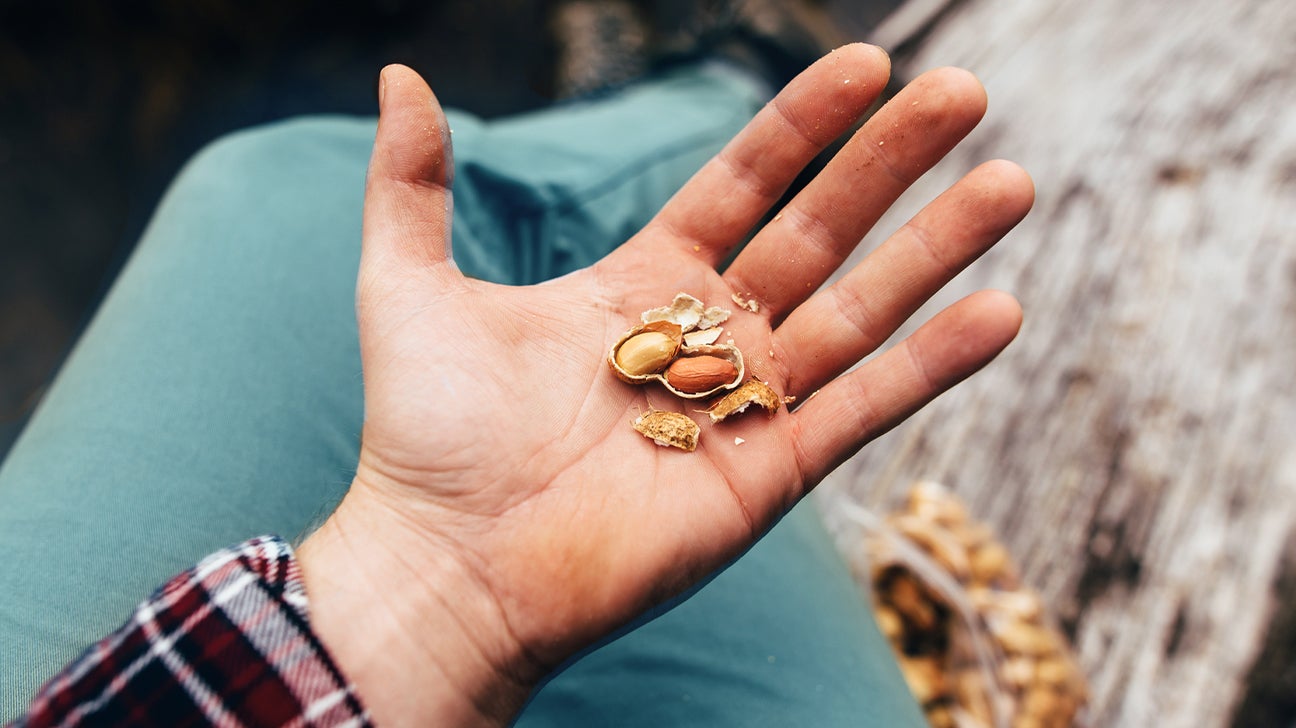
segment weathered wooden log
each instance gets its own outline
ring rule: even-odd
[[[861,248],[865,251],[968,169],[991,156],[1013,159],[1032,172],[1038,192],[1034,213],[899,333],[906,334],[941,307],[980,287],[1004,288],[1021,298],[1027,318],[1018,341],[986,370],[874,443],[824,484],[880,511],[918,477],[944,482],[996,528],[1073,638],[1092,687],[1094,725],[1225,726],[1242,706],[1266,716],[1266,695],[1281,678],[1249,675],[1272,624],[1296,625],[1296,562],[1282,559],[1296,544],[1296,83],[1296,4],[1285,0],[1121,2],[1117,0],[968,0],[928,4],[895,67],[901,77],[946,63],[972,69],[988,87],[991,108],[982,126],[904,199]],[[884,25],[888,43],[907,38]]]

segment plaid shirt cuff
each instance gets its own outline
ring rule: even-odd
[[[288,544],[274,536],[256,538],[209,556],[191,570],[177,576],[139,606],[124,626],[92,647],[43,687],[16,726],[76,725],[203,724],[281,726],[368,726],[371,722],[352,686],[347,682],[309,625],[306,596],[300,570]]]

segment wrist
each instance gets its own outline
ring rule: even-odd
[[[379,724],[506,725],[514,716],[545,672],[530,660],[509,629],[500,606],[455,547],[403,521],[399,511],[355,486],[335,512],[298,550],[313,627]]]

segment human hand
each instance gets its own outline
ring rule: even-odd
[[[792,82],[634,238],[594,266],[537,286],[509,287],[464,278],[450,261],[449,137],[445,120],[425,83],[407,68],[384,70],[379,128],[369,175],[358,301],[366,401],[362,451],[353,487],[335,514],[299,550],[316,627],[379,721],[507,722],[544,674],[646,609],[680,593],[743,551],[830,470],[869,441],[993,358],[1016,335],[1021,310],[1007,293],[982,292],[955,303],[903,342],[847,374],[842,373],[878,346],[931,295],[1017,223],[1030,207],[1034,191],[1026,174],[1010,162],[989,162],[968,174],[837,283],[815,292],[902,191],[968,133],[984,112],[984,91],[968,73],[946,68],[919,77],[871,119],[812,183],[755,237],[722,275],[714,269],[752,229],[811,158],[862,115],[884,86],[890,65],[879,50],[855,44],[835,51]],[[673,399],[660,388],[627,386],[612,375],[605,362],[608,346],[647,309],[666,304],[680,290],[735,311],[724,327],[745,354],[748,372],[802,402],[796,411],[746,415],[704,431],[695,453],[657,447],[632,430],[629,423],[650,407],[691,413],[697,404]],[[755,313],[728,305],[734,293],[760,302]]]

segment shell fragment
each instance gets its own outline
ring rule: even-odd
[[[726,395],[707,411],[713,423],[721,422],[728,417],[742,413],[752,404],[756,404],[765,409],[767,413],[771,415],[777,411],[782,403],[781,398],[767,384],[753,378],[734,391]]]
[[[639,415],[633,424],[634,429],[658,445],[664,447],[675,447],[688,452],[695,451],[700,433],[700,428],[689,416],[680,413],[655,410]]]

